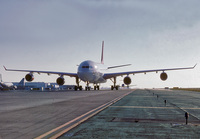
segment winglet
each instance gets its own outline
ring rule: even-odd
[[[196,63],[193,68],[195,68],[197,64],[198,63]]]
[[[104,51],[104,41],[102,41],[102,47],[101,60],[101,64],[104,64],[104,57],[103,59]]]
[[[6,71],[8,69],[4,66],[3,66]]]

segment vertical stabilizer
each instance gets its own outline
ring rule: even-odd
[[[104,57],[103,59],[104,51],[104,41],[102,41],[102,47],[101,60],[101,64],[104,64]]]
[[[25,81],[23,77],[22,79],[18,84],[18,86],[23,87],[25,86]]]

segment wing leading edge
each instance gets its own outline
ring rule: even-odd
[[[61,72],[47,71],[43,71],[31,70],[23,70],[11,69],[7,69],[4,65],[4,69],[7,71],[13,71],[26,72],[35,73],[39,73],[37,74],[43,73],[48,75],[52,74],[56,74],[60,76],[65,76],[63,75],[73,77],[78,77],[77,73],[73,73]]]
[[[176,68],[162,69],[147,70],[135,71],[122,72],[114,73],[105,73],[103,77],[105,79],[109,79],[114,77],[126,75],[133,74],[143,73],[152,72],[156,72],[156,73],[160,71],[164,72],[165,71],[178,70],[191,69],[196,68],[194,67],[198,64],[196,64],[192,67],[188,67],[180,68]]]

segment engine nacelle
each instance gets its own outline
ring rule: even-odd
[[[124,84],[129,85],[131,84],[131,78],[128,76],[126,76],[123,81],[124,81]]]
[[[168,76],[167,73],[164,72],[160,74],[160,79],[163,81],[167,80]]]
[[[62,85],[66,82],[65,81],[63,77],[59,77],[59,79],[58,77],[56,81],[58,85]]]
[[[34,80],[34,78],[33,74],[30,73],[26,75],[25,78],[26,80],[30,82]]]

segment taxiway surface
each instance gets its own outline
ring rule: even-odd
[[[112,139],[121,138],[169,138],[167,139],[176,138],[200,138],[200,92],[182,91],[160,90],[136,90],[131,93],[123,98],[119,101],[112,105],[95,116],[89,119],[75,128],[67,132],[62,136],[58,139],[73,138],[114,138]],[[185,112],[189,113],[188,123],[186,126]]]
[[[33,138],[38,137],[72,120],[77,117],[86,113],[118,97],[128,93],[130,93],[112,105],[110,105],[105,109],[76,127],[70,130],[61,136],[60,139],[67,138],[200,138],[200,92],[184,91],[158,90],[128,90],[110,91],[86,91],[46,92],[0,92],[0,138],[5,139],[22,138]],[[185,112],[189,113],[188,125],[185,122]]]
[[[87,112],[124,94],[131,90],[123,90],[115,91],[105,90],[103,91],[74,91],[52,92],[34,92],[36,91],[28,92],[11,91],[9,92],[0,92],[0,139],[11,139],[16,138],[25,139],[34,138],[39,136],[81,115]]]

